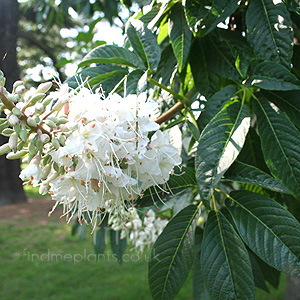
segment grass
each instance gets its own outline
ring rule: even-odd
[[[140,254],[128,251],[124,257],[123,265],[118,264],[109,248],[104,256],[98,259],[94,252],[92,244],[92,237],[87,233],[85,240],[79,240],[77,236],[71,236],[71,227],[57,222],[56,217],[49,218],[48,224],[38,224],[38,216],[35,216],[32,221],[20,217],[13,221],[1,220],[0,243],[0,280],[1,284],[0,299],[9,300],[41,300],[72,300],[76,299],[125,300],[146,300],[151,298],[147,280],[147,262],[150,255],[150,251]],[[283,278],[278,291],[271,289],[271,295],[260,290],[256,291],[256,300],[281,300],[286,282]],[[190,275],[175,300],[192,300],[192,276]]]

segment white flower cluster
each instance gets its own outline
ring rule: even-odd
[[[157,238],[161,233],[169,221],[156,216],[155,212],[151,209],[147,212],[142,222],[136,209],[133,206],[129,211],[130,214],[128,222],[121,228],[118,223],[117,219],[114,219],[114,221],[117,221],[112,223],[112,229],[117,230],[122,229],[121,238],[128,236],[130,241],[134,246],[134,250],[143,252],[144,249],[151,246],[155,242]]]
[[[167,182],[174,167],[179,165],[181,161],[177,149],[170,144],[168,134],[159,131],[159,125],[149,119],[156,107],[156,103],[147,99],[145,94],[138,97],[134,95],[123,97],[115,93],[105,97],[101,88],[94,93],[82,84],[75,90],[70,88],[67,84],[62,84],[57,92],[51,92],[49,96],[45,98],[40,96],[38,101],[34,101],[34,105],[28,105],[29,101],[20,101],[13,107],[19,107],[21,114],[17,118],[23,130],[26,129],[26,143],[19,147],[21,137],[17,137],[13,153],[9,155],[13,158],[29,153],[29,164],[20,174],[21,180],[29,180],[29,183],[38,186],[41,194],[49,193],[56,202],[50,214],[58,204],[63,204],[63,214],[69,222],[75,215],[79,222],[93,223],[93,230],[107,213],[111,216],[117,216],[125,225],[127,216],[126,212],[143,193],[147,188],[152,187],[154,192]],[[11,109],[7,114],[8,118],[15,116]],[[154,132],[152,138],[147,137]]]

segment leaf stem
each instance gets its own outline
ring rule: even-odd
[[[216,203],[215,195],[213,193],[212,197],[213,203],[213,208],[216,213],[218,211]]]
[[[148,81],[151,83],[157,86],[171,94],[176,98],[180,100],[181,102],[185,102],[183,101],[187,100],[186,97],[182,96],[175,92],[171,89],[160,83],[154,79],[150,77],[149,76]]]

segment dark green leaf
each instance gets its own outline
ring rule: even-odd
[[[173,197],[177,193],[189,187],[195,187],[196,185],[195,172],[193,168],[184,167],[180,171],[177,167],[174,171],[174,174],[171,174],[168,183],[168,187],[164,193],[161,190],[154,187],[148,189],[144,192],[144,196],[142,198],[138,199],[136,203],[137,207],[151,206],[162,201],[160,200],[166,201],[164,200]],[[160,187],[164,189],[164,186]],[[171,189],[169,192],[169,188]]]
[[[257,185],[262,187],[266,189],[281,193],[290,194],[292,193],[283,185],[278,181],[268,174],[255,167],[236,160],[231,166],[225,174],[225,180],[233,181],[243,183]]]
[[[218,24],[225,21],[225,19],[235,12],[239,5],[239,0],[219,0],[207,1],[191,0],[186,2],[186,9],[187,17],[189,24],[195,32],[198,32],[198,34],[203,36],[206,35],[216,28]]]
[[[128,23],[126,27],[126,33],[132,47],[137,55],[143,60],[144,66],[148,69],[155,69],[158,65],[160,58],[160,47],[158,46],[156,38],[143,22],[139,21],[140,20],[131,19]]]
[[[291,21],[289,13],[285,5],[281,1],[265,0],[250,0],[246,13],[247,37],[250,44],[254,49],[258,57],[259,58],[276,62],[285,66],[285,67],[290,68],[291,64],[293,41],[292,21]]]
[[[234,96],[237,91],[237,87],[233,85],[230,85],[217,92],[210,98],[209,98],[205,104],[205,108],[204,109],[201,113],[197,121],[199,129],[202,130],[216,114],[220,111],[230,98]]]
[[[250,299],[254,300],[254,283],[249,256],[244,244],[232,226],[221,212],[210,211],[207,222],[204,230],[204,234],[202,243],[201,254],[202,273],[207,286],[207,288],[213,300],[222,300],[226,299],[231,300],[241,299],[246,300]]]
[[[139,66],[141,62],[138,56],[134,53],[125,48],[120,47],[112,45],[103,45],[95,48],[84,57],[82,61],[78,66],[81,67],[89,65],[93,63],[102,64],[114,64],[122,66],[137,67]]]
[[[263,154],[262,152],[260,139],[255,130],[256,129],[250,128],[245,141],[244,146],[237,159],[240,161],[253,166],[265,172],[265,173],[269,173],[270,172],[264,160]]]
[[[208,15],[209,11],[206,6],[211,4],[212,3],[208,0],[186,0],[185,3],[185,12],[188,24],[193,31],[196,32],[198,31],[197,27],[200,25],[200,21],[205,19]]]
[[[257,114],[258,130],[261,140],[263,153],[264,153],[265,160],[270,170],[274,176],[298,197],[300,196],[300,133],[293,124],[274,104],[269,102],[261,96],[259,101],[254,101],[253,105],[254,111]]]
[[[245,242],[250,248],[254,252],[264,261],[273,267],[292,276],[300,276],[300,223],[286,209],[274,200],[262,195],[246,191],[235,191],[230,194],[230,199],[226,199],[226,205],[232,215],[239,233]]]
[[[251,48],[244,37],[238,32],[237,31],[219,30],[220,38],[221,41],[225,41],[235,59],[235,65],[240,74],[243,78],[245,78],[247,73],[248,68],[254,56],[253,50]]]
[[[234,80],[240,80],[240,76],[235,66],[235,60],[225,42],[219,41],[217,35],[209,36],[204,38],[195,40],[192,46],[189,60],[196,87],[200,93],[208,99],[215,93],[221,89],[222,82],[220,77],[222,77]]]
[[[248,252],[251,263],[254,280],[255,286],[256,286],[265,291],[269,293],[269,290],[266,285],[263,272],[258,262],[257,263],[257,259],[259,259],[253,252],[249,250]]]
[[[195,240],[195,258],[193,270],[193,300],[211,300],[211,298],[206,288],[203,278],[201,268],[201,246],[203,235],[203,230],[198,227],[196,227]]]
[[[201,198],[206,206],[210,207],[208,200],[223,175],[234,161],[243,146],[250,124],[249,110],[246,106],[242,106],[241,103],[229,101],[227,105],[212,119],[202,132],[199,142],[195,164],[197,182]]]
[[[174,77],[177,67],[177,61],[175,56],[174,55],[171,44],[170,46],[169,44],[162,52],[161,58],[158,66],[157,71],[154,76],[156,80],[160,82],[164,85],[166,86],[170,86],[171,82]]]
[[[249,70],[249,77],[247,81],[250,85],[253,85],[263,89],[270,90],[280,90],[284,91],[289,90],[300,90],[300,83],[295,76],[288,71],[285,67],[277,63],[270,61],[266,61],[254,60],[251,64]]]
[[[92,87],[96,87],[100,85],[98,84],[103,84],[103,88],[108,94],[112,90],[115,85],[128,73],[126,69],[118,66],[106,65],[102,65],[100,66],[83,69],[80,73],[81,79],[75,78],[75,76],[71,77],[67,81],[70,87],[74,88],[74,89],[78,87],[78,82],[84,81],[88,79],[89,85]]]
[[[152,249],[151,256],[149,263],[149,284],[153,300],[169,300],[174,299],[185,280],[192,266],[194,258],[194,251],[195,229],[199,207],[191,205],[185,208],[174,217],[172,218],[156,241]]]
[[[180,73],[182,69],[185,66],[189,52],[191,44],[192,34],[187,24],[185,17],[184,11],[182,6],[180,3],[176,3],[173,7],[169,19],[169,34],[173,50],[178,63],[178,69]]]
[[[119,263],[122,263],[124,254],[127,246],[127,239],[125,238],[121,239],[121,230],[116,231],[112,229],[111,228],[110,233],[111,247],[113,252],[115,255]]]
[[[139,80],[140,80],[144,73],[144,71],[140,70],[135,70],[131,72],[130,72],[126,79],[126,84],[125,82],[126,89],[125,93],[127,94],[125,95],[133,94],[137,94],[138,84]]]
[[[270,91],[263,91],[263,96],[264,96],[270,101],[274,103],[282,110],[287,114],[290,119],[296,126],[300,127],[300,122],[299,124],[300,116],[300,91],[286,91],[282,92],[276,91],[278,92]]]
[[[296,13],[300,14],[300,1],[298,0],[283,0],[286,4],[287,5],[289,10],[292,11],[296,12]]]
[[[209,62],[215,57],[209,50],[206,46],[208,41],[205,37],[204,39],[199,39],[195,40],[192,46],[189,60],[191,67],[195,83],[195,85],[199,92],[207,98],[209,98],[216,92],[221,89],[220,77],[214,72],[212,72]]]

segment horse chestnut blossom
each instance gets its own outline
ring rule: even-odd
[[[59,90],[46,96],[46,92],[52,85],[47,83],[40,86],[33,96],[28,99],[24,99],[24,91],[18,94],[15,86],[12,95],[5,91],[2,84],[0,96],[7,118],[7,124],[6,132],[11,134],[9,147],[12,151],[6,156],[11,159],[23,157],[27,153],[26,158],[29,164],[20,174],[20,178],[38,187],[41,194],[49,193],[56,203],[49,214],[53,212],[58,204],[63,204],[62,217],[66,217],[68,224],[75,216],[79,222],[91,223],[93,231],[108,213],[109,219],[118,219],[120,224],[125,225],[131,218],[130,213],[135,201],[143,196],[143,192],[149,188],[155,193],[159,190],[167,190],[167,182],[174,167],[181,165],[181,159],[176,148],[171,145],[168,133],[159,130],[159,125],[150,119],[157,106],[155,102],[146,98],[146,94],[121,96],[116,93],[112,93],[106,97],[101,87],[94,92],[83,82],[75,89],[70,88],[66,83],[60,84]],[[7,153],[7,145],[1,151]]]

